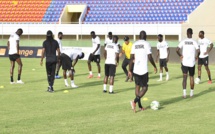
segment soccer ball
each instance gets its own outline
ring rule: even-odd
[[[158,101],[154,100],[155,101],[152,101],[150,105],[151,109],[156,110],[158,110],[160,106],[160,103]]]
[[[195,84],[199,84],[200,83],[200,79],[199,78],[195,78]]]

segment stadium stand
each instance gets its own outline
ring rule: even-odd
[[[0,16],[1,16],[0,19],[1,22],[42,22],[42,20],[47,9],[50,4],[51,0],[12,0],[1,0],[0,3],[0,9],[1,7]]]
[[[97,0],[29,0],[22,0],[16,1],[2,0],[0,3],[2,9],[0,13],[1,16],[0,21],[5,22],[59,22],[59,19],[65,5],[70,4],[87,4],[88,8],[88,11],[86,15],[83,23],[87,24],[96,23],[129,23],[133,22],[138,23],[168,23],[179,24],[187,20],[187,16],[197,8],[204,0],[107,0],[103,1]]]

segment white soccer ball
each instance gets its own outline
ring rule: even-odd
[[[154,100],[155,101],[152,101],[150,105],[151,109],[156,110],[158,110],[160,106],[160,103],[158,101]]]
[[[200,79],[199,78],[195,78],[195,84],[199,84],[200,83]]]

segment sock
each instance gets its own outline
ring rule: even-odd
[[[18,80],[20,80],[21,75],[19,73],[18,76]]]
[[[137,96],[134,100],[135,105],[139,100],[140,98]]]
[[[143,108],[141,102],[141,97],[138,101],[138,104],[139,108]]]
[[[211,81],[211,76],[210,75],[208,76],[210,81]]]
[[[98,77],[101,77],[100,73],[98,73]]]
[[[166,72],[166,76],[169,76],[169,74],[170,73]]]
[[[109,92],[113,92],[113,85],[110,85],[109,90]]]
[[[199,79],[201,79],[201,76],[198,76]]]
[[[91,74],[89,75],[93,75],[92,71],[88,72]]]
[[[106,86],[108,85],[104,84],[103,85],[103,90],[106,91]]]
[[[56,74],[57,77],[59,72],[59,71],[57,71]]]
[[[183,89],[183,96],[186,96],[186,89]]]
[[[74,80],[71,80],[71,84],[73,85],[74,84]]]
[[[160,80],[162,80],[162,73],[160,73]]]
[[[68,85],[67,79],[64,79],[65,85]]]
[[[13,76],[10,77],[12,83],[14,81],[13,78]]]
[[[192,88],[190,91],[190,97],[194,96],[193,95],[194,90]]]

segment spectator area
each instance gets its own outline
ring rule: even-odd
[[[83,23],[87,24],[88,23],[128,23],[132,22],[137,23],[181,23],[187,21],[187,16],[193,12],[204,0],[108,0],[104,1],[98,0],[19,0],[15,1],[9,0],[1,0],[0,3],[1,7],[0,16],[1,14],[0,21],[3,22],[59,22],[60,16],[66,4],[87,4],[88,10]]]
[[[42,22],[42,18],[43,18],[45,13],[46,13],[47,8],[50,6],[51,0],[1,0],[0,3],[0,9],[1,7],[0,16],[0,21],[3,22]]]

